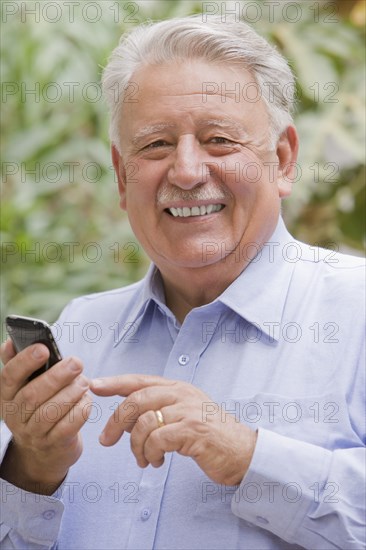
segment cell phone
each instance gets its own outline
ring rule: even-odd
[[[62,359],[61,354],[54,339],[51,329],[48,323],[42,320],[28,317],[13,315],[8,315],[5,322],[8,334],[12,340],[17,353],[34,343],[42,343],[48,347],[50,354],[48,361],[41,367],[37,370],[29,377],[29,381],[35,378],[46,371]]]

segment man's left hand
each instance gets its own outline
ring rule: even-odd
[[[236,485],[240,483],[248,468],[254,452],[257,434],[252,429],[241,423],[232,415],[225,412],[203,392],[191,384],[150,375],[122,375],[118,376],[96,379],[91,382],[90,389],[96,394],[102,396],[120,395],[126,398],[110,417],[100,438],[100,442],[106,446],[114,445],[126,430],[131,434],[131,448],[139,466],[144,468],[149,464],[157,468],[163,464],[165,452],[175,451],[184,456],[192,457],[210,479],[217,483],[227,485]]]

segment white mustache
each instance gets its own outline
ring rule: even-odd
[[[224,200],[233,196],[228,190],[216,185],[208,184],[203,184],[201,185],[189,190],[184,190],[174,186],[164,186],[159,189],[157,196],[157,204],[160,206],[167,205],[177,201],[190,201],[194,202],[199,201],[211,201]]]

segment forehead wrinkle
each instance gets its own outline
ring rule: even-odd
[[[210,126],[214,126],[222,128],[234,129],[239,131],[241,132],[245,132],[245,128],[241,124],[234,120],[230,118],[226,118],[228,119],[203,119],[199,124],[204,127]]]
[[[199,127],[204,127],[213,126],[225,128],[232,128],[241,132],[245,132],[244,127],[239,123],[231,119],[202,119],[199,123]],[[138,130],[134,136],[133,142],[153,133],[161,131],[166,129],[175,127],[175,124],[169,123],[156,123],[158,124],[148,125],[143,127]]]

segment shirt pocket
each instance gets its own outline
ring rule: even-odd
[[[312,396],[287,396],[270,393],[260,393],[247,397],[229,398],[222,404],[222,408],[235,416],[236,421],[244,423],[255,430],[261,427],[289,437],[311,443],[329,449],[357,446],[362,443],[357,434],[353,429],[350,421],[348,408],[344,396],[335,392]]]

